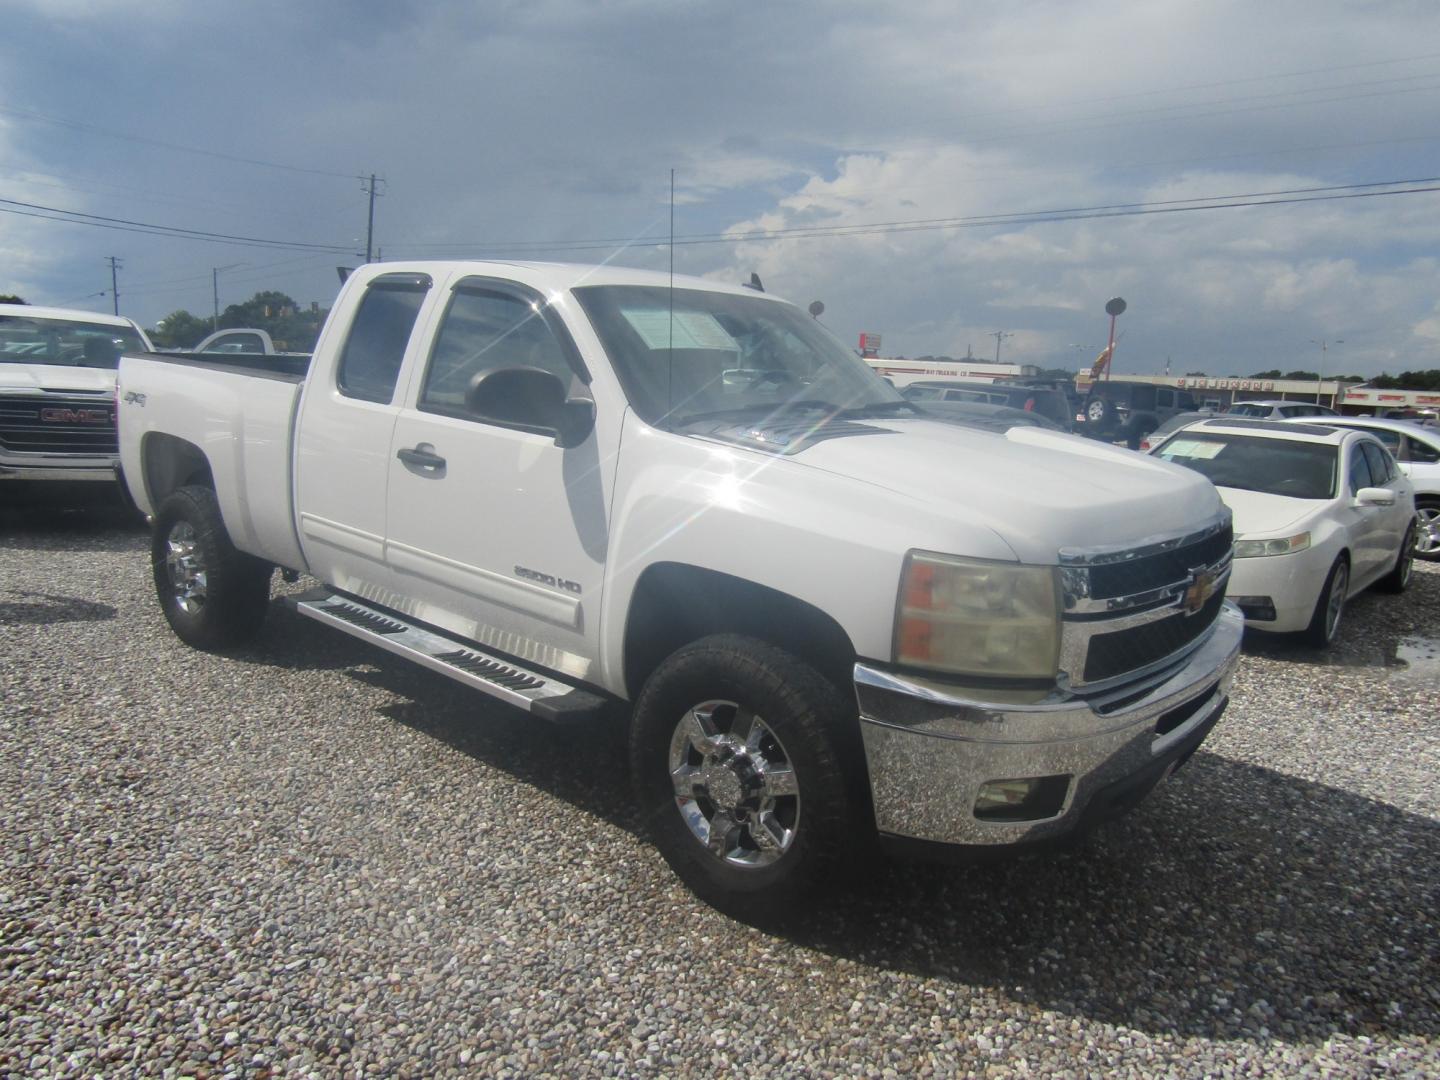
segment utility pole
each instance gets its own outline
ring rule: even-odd
[[[122,266],[122,261],[117,257],[112,255],[107,257],[110,264],[112,279],[112,288],[111,292],[113,300],[113,308],[114,314],[118,316],[119,312],[118,301],[118,283],[117,270]]]
[[[998,366],[1000,362],[1000,355],[1001,343],[1004,338],[1013,337],[1015,333],[1003,330],[996,330],[998,331],[988,333],[988,336],[996,337],[996,347],[995,362]]]
[[[373,244],[373,233],[375,206],[375,200],[377,196],[383,194],[377,190],[377,185],[386,183],[385,180],[377,178],[376,174],[371,173],[367,181],[362,177],[362,190],[368,193],[368,215],[365,260],[368,264],[372,260]]]
[[[218,275],[220,271],[239,267],[245,264],[231,264],[212,269],[212,293],[213,307],[212,332],[218,331]]]

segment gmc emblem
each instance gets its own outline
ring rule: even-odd
[[[112,414],[108,409],[47,407],[40,410],[40,418],[41,422],[73,425],[82,424],[107,424],[111,422]]]

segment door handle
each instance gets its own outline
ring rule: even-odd
[[[446,459],[418,446],[413,448],[403,448],[397,451],[396,457],[405,464],[425,469],[439,470],[445,467]]]

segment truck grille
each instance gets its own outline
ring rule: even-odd
[[[1180,611],[1158,621],[1110,633],[1099,633],[1092,638],[1085,663],[1084,678],[1087,683],[1099,682],[1144,668],[1177,652],[1198,639],[1218,618],[1225,596],[1223,587],[1193,616]]]
[[[1097,565],[1090,568],[1090,595],[1095,598],[1120,597],[1155,589],[1184,580],[1193,568],[1213,565],[1231,550],[1233,543],[1233,527],[1226,525],[1223,529],[1206,538],[1172,550],[1120,562]]]
[[[113,456],[118,453],[114,401],[107,392],[92,395],[41,393],[36,394],[0,396],[0,450],[12,453],[61,454],[91,457]]]
[[[1139,548],[1119,551],[1069,551],[1061,553],[1066,611],[1061,650],[1061,667],[1075,688],[1113,686],[1162,668],[1202,640],[1222,612],[1232,559],[1233,529],[1228,513],[1206,527],[1185,536],[1153,541]]]

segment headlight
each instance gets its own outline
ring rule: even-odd
[[[965,559],[926,552],[910,552],[904,565],[893,649],[896,664],[988,678],[1052,678],[1056,675],[1060,633],[1060,596],[1056,568]]]
[[[1308,549],[1311,544],[1311,534],[1307,531],[1290,537],[1264,540],[1241,539],[1234,542],[1234,557],[1243,558],[1290,554]]]

